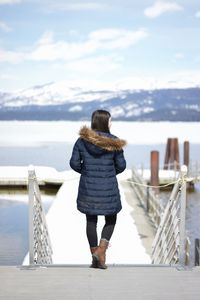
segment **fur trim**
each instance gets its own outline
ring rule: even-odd
[[[88,142],[93,144],[104,149],[108,151],[117,151],[122,150],[122,149],[127,143],[126,141],[118,138],[115,139],[110,137],[104,136],[98,134],[93,130],[87,127],[88,126],[84,126],[80,129],[79,133],[80,137]]]

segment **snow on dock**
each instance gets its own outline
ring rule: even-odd
[[[159,176],[158,174],[159,179],[159,183],[162,184],[167,184],[174,181],[179,178],[180,173],[179,171],[173,170],[159,170]],[[151,170],[149,169],[138,169],[137,172],[142,176],[144,180],[148,183],[150,182],[151,174]]]
[[[28,183],[28,167],[16,166],[0,166],[0,186],[10,186],[8,185],[16,186],[27,185]],[[69,174],[67,171],[59,172],[54,168],[50,167],[38,166],[34,166],[36,172],[37,180],[40,186],[47,184],[56,184],[60,185],[67,179],[68,179]]]

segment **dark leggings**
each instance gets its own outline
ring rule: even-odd
[[[98,244],[97,230],[97,226],[98,216],[96,215],[86,215],[87,224],[86,225],[86,232],[88,240],[90,247],[96,247]],[[109,241],[113,233],[116,222],[117,216],[115,213],[115,215],[111,215],[105,216],[105,224],[102,230],[101,237],[101,239],[105,239],[108,241]]]

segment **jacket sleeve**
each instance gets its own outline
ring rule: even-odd
[[[79,173],[81,173],[82,167],[82,162],[81,153],[79,147],[79,140],[77,140],[73,148],[72,155],[69,163],[71,168],[75,171]]]
[[[126,168],[126,159],[125,161],[123,150],[119,151],[118,150],[115,154],[114,161],[116,172],[116,174],[122,173]]]

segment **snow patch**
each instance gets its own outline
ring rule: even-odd
[[[77,105],[70,107],[68,111],[71,112],[75,112],[82,111],[82,107],[80,105]]]

